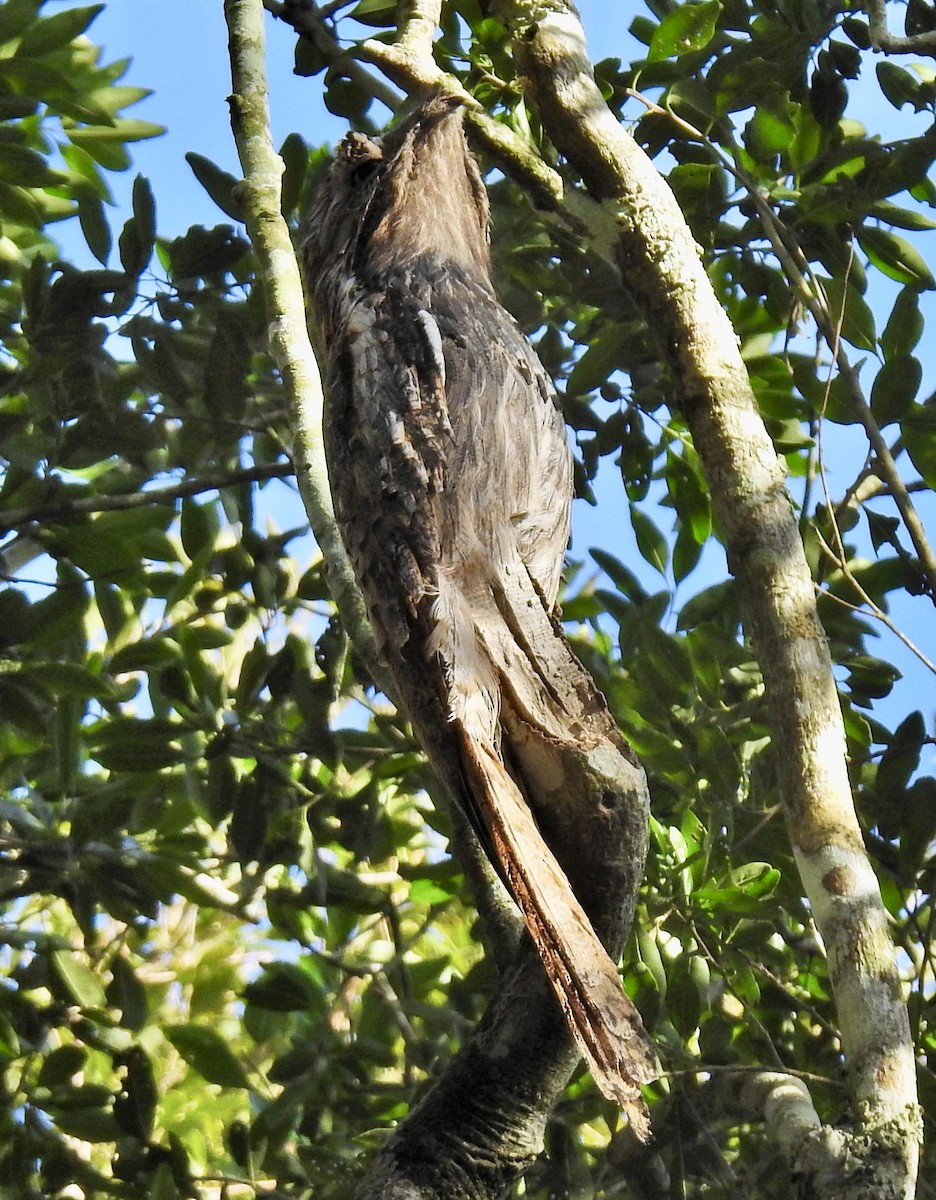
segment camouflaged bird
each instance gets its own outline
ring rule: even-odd
[[[573,744],[643,785],[639,769],[557,623],[556,602],[570,522],[573,465],[555,391],[533,348],[493,293],[488,252],[488,203],[480,172],[465,143],[460,100],[437,94],[380,139],[348,133],[305,223],[303,255],[313,321],[327,358],[325,438],[336,515],[370,615],[380,654],[434,771],[467,816],[520,908],[571,1030],[601,1090],[624,1106],[645,1131],[638,1085],[656,1077],[655,1056],[619,976],[540,829],[550,823],[539,794],[567,769],[563,748]]]

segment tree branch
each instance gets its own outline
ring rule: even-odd
[[[683,409],[706,472],[768,692],[787,827],[816,920],[826,942],[860,1132],[849,1145],[875,1172],[884,1165],[878,1197],[911,1197],[918,1164],[919,1125],[910,1030],[880,892],[863,845],[846,771],[844,732],[828,647],[817,613],[812,582],[780,462],[758,412],[735,335],[710,286],[690,232],[672,194],[651,163],[606,107],[592,74],[581,26],[572,6],[557,2],[508,4],[517,67],[552,141],[576,168],[616,225],[616,253],[623,277],[645,311],[683,395]]]
[[[865,0],[864,7],[868,15],[871,45],[874,50],[889,54],[922,54],[936,57],[936,32],[928,31],[911,36],[901,37],[890,33],[887,23],[885,0]]]
[[[395,112],[401,101],[397,94],[355,62],[352,53],[378,66],[408,94],[430,87],[439,87],[462,97],[466,104],[466,123],[472,147],[487,155],[525,189],[537,205],[547,210],[559,210],[580,236],[585,232],[587,216],[600,215],[600,211],[583,192],[567,192],[560,174],[545,163],[535,149],[508,127],[484,112],[455,76],[447,74],[435,65],[430,56],[416,57],[375,39],[369,39],[351,52],[342,47],[312,0],[264,0],[264,8],[288,24],[301,36],[309,39],[329,64],[339,66],[356,85]]]
[[[335,36],[326,23],[325,13],[310,0],[263,0],[264,8],[276,18],[289,25],[298,34],[310,42],[328,65],[339,67],[346,77],[366,94],[381,102],[392,111],[396,111],[401,101],[400,96],[383,82],[363,69],[338,42]]]
[[[84,496],[72,499],[60,494],[38,504],[0,510],[0,531],[8,531],[38,522],[52,523],[66,520],[75,516],[110,511],[124,511],[149,505],[170,504],[180,499],[207,492],[272,479],[285,479],[294,475],[293,463],[278,463],[241,469],[213,476],[181,480],[177,483],[158,488],[117,494]],[[56,490],[66,487],[55,479]]]
[[[265,291],[269,313],[271,350],[291,399],[294,460],[298,485],[314,534],[324,556],[330,586],[344,627],[377,678],[381,671],[363,603],[336,524],[329,486],[322,436],[323,388],[306,327],[304,294],[289,229],[281,213],[281,181],[284,165],[274,149],[269,130],[268,97],[264,56],[263,6],[261,0],[225,0],[224,9],[228,28],[233,91],[230,101],[232,127],[244,175],[243,196],[247,227],[257,259],[258,280]]]

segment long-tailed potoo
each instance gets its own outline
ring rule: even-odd
[[[534,818],[542,779],[563,770],[550,748],[592,736],[569,713],[587,713],[611,727],[602,699],[569,647],[554,616],[570,521],[573,466],[555,390],[530,343],[493,294],[488,253],[488,202],[479,170],[465,142],[460,101],[437,94],[379,140],[352,132],[338,148],[334,165],[307,218],[303,252],[312,316],[327,359],[326,450],[338,521],[369,611],[382,658],[421,743],[453,800],[463,808],[522,912],[572,1032],[603,1092],[634,1110],[639,1084],[656,1077],[655,1057],[615,969]]]

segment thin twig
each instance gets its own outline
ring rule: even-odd
[[[862,605],[855,605],[816,584],[817,596],[829,599],[852,611],[873,617],[879,621],[912,652],[926,668],[936,674],[936,665],[914,644],[873,600],[852,573],[844,559],[838,556],[828,544],[820,531],[816,528],[816,535],[822,549],[840,571],[861,599]]]
[[[741,183],[754,203],[771,246],[789,281],[810,313],[830,350],[857,416],[864,428],[877,461],[878,470],[886,484],[904,522],[920,563],[921,570],[927,582],[930,599],[936,605],[936,556],[926,536],[922,523],[889,447],[865,397],[856,372],[846,354],[840,338],[840,322],[833,322],[826,299],[816,281],[808,282],[811,270],[798,245],[780,221],[753,179],[734,161],[700,131],[671,111],[660,107],[631,90],[630,95],[638,96],[651,111],[666,113],[676,125],[711,149],[730,173]]]
[[[51,523],[67,520],[76,516],[103,512],[124,511],[151,505],[172,504],[177,500],[206,492],[272,479],[284,479],[295,475],[291,461],[241,469],[217,475],[183,480],[163,487],[118,494],[86,496],[72,499],[59,497],[35,505],[0,509],[0,531],[8,531],[38,522]]]

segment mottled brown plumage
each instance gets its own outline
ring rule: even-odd
[[[429,759],[454,800],[462,806],[519,904],[569,1024],[601,1089],[636,1112],[637,1085],[655,1077],[655,1062],[638,1016],[533,815],[543,819],[542,796],[566,771],[563,747],[574,746],[578,755],[616,754],[636,774],[598,692],[571,652],[554,617],[572,497],[571,456],[553,387],[532,347],[493,294],[487,248],[488,205],[480,173],[465,144],[460,103],[437,95],[380,140],[348,134],[307,222],[304,256],[313,317],[327,355],[326,449],[339,523],[368,607],[382,657]]]

